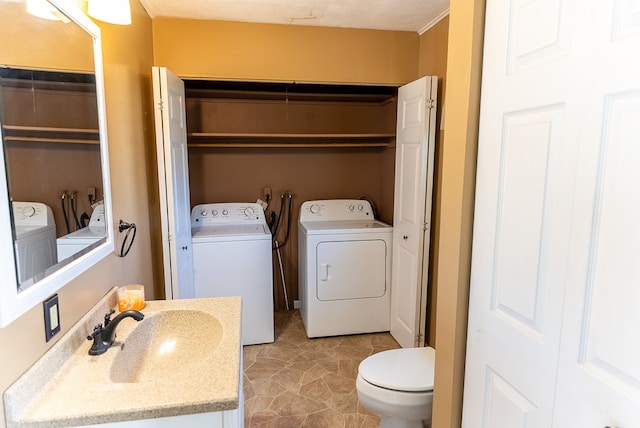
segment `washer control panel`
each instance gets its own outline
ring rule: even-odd
[[[14,222],[16,226],[47,226],[54,225],[53,216],[51,209],[43,203],[35,202],[12,202],[13,216]]]
[[[353,220],[374,220],[371,204],[365,200],[338,199],[336,200],[323,200],[307,201],[302,204],[300,212],[300,221],[330,221]]]
[[[194,206],[191,212],[191,220],[192,226],[215,225],[237,223],[250,223],[261,224],[265,223],[265,219],[264,212],[259,204],[255,203],[211,203],[209,204],[202,204]]]

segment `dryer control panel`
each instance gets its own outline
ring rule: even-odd
[[[370,203],[365,200],[338,199],[332,200],[323,200],[307,201],[302,204],[300,212],[300,217],[299,221],[331,221],[354,220],[375,220]]]
[[[261,224],[265,223],[264,211],[260,205],[256,203],[212,203],[208,204],[202,204],[194,206],[191,213],[191,222],[192,226],[233,224],[242,223],[248,223]]]

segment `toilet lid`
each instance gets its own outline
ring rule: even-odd
[[[373,355],[362,361],[359,366],[359,375],[368,382],[374,385],[393,390],[411,392],[424,392],[433,391],[435,350],[426,346],[425,348],[407,348],[384,351]]]

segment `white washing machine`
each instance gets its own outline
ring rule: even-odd
[[[29,286],[43,277],[47,269],[57,263],[56,234],[55,222],[52,211],[47,205],[37,202],[12,202],[15,231],[15,240],[14,245],[18,269],[18,278],[21,288]]]
[[[106,237],[106,229],[104,205],[100,204],[93,210],[88,227],[83,228],[58,238],[56,242],[57,246],[57,257],[58,263],[77,254]]]
[[[374,219],[370,203],[363,200],[319,200],[304,202],[301,207],[299,222],[299,293],[301,314],[308,338],[315,337],[389,331],[390,325],[390,302],[392,226]]]
[[[242,345],[274,342],[273,286],[272,267],[272,238],[261,206],[255,203],[213,203],[197,205],[193,208],[191,214],[195,297],[242,296]]]

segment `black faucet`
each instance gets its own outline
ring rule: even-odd
[[[109,313],[104,316],[104,324],[98,324],[94,329],[93,333],[87,336],[87,340],[94,340],[93,344],[89,351],[89,355],[100,355],[106,352],[112,345],[116,337],[115,331],[118,324],[124,319],[130,317],[140,322],[144,317],[143,313],[131,309],[118,314],[112,321],[110,317],[116,311],[112,309]]]

